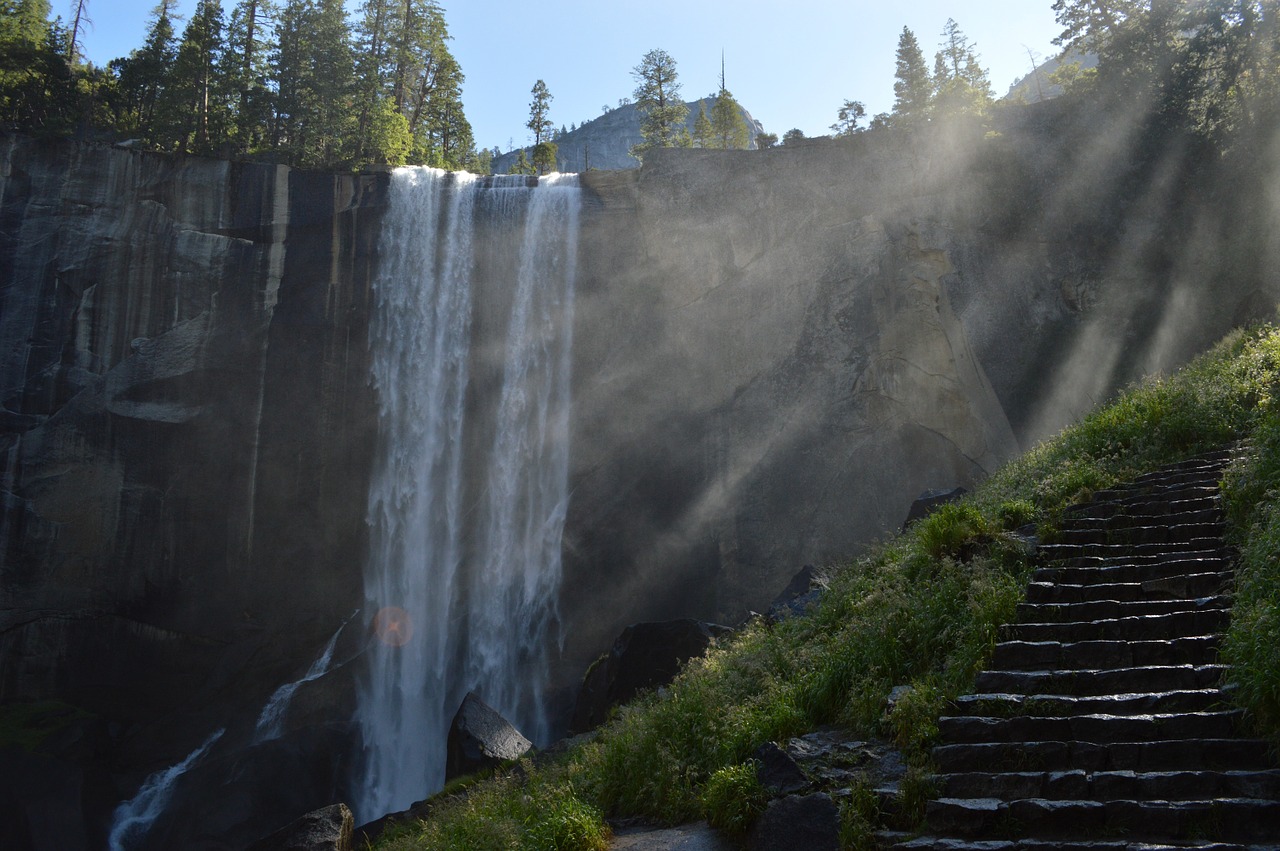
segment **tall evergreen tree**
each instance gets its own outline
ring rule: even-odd
[[[1127,19],[1142,12],[1148,6],[1149,0],[1055,0],[1052,7],[1057,22],[1064,27],[1063,32],[1053,40],[1055,44],[1084,53],[1102,53],[1110,39]]]
[[[924,54],[914,33],[905,26],[900,36],[896,53],[894,92],[895,98],[892,114],[894,122],[907,123],[917,122],[927,118],[933,95],[933,86]]]
[[[50,36],[49,14],[51,10],[48,0],[0,0],[0,120],[12,126],[31,127],[40,123],[39,116],[45,112],[44,82],[41,68],[44,63],[43,55]]]
[[[953,18],[948,20],[943,32],[943,40],[935,57],[934,83],[936,109],[944,114],[985,114],[993,99],[993,91],[987,74],[980,64],[974,46],[963,33]]]
[[[172,68],[160,97],[155,124],[156,141],[165,148],[210,154],[225,139],[226,121],[226,91],[218,64],[224,50],[222,12],[219,0],[199,0],[182,36]]]
[[[710,119],[713,133],[710,146],[719,149],[745,149],[749,142],[749,133],[743,116],[741,107],[731,93],[722,85],[712,108]]]
[[[702,148],[709,147],[714,134],[714,130],[707,112],[704,100],[699,100],[699,113],[694,122],[691,141],[693,147]]]
[[[553,98],[543,80],[538,79],[531,91],[532,97],[529,116],[526,125],[532,133],[535,147],[545,141],[549,140],[553,125],[549,118],[550,103]]]
[[[176,0],[161,0],[153,10],[143,46],[125,58],[114,60],[112,66],[117,75],[123,103],[121,113],[122,129],[128,132],[137,132],[147,141],[154,141],[156,109],[176,57],[176,49],[174,25]]]
[[[645,152],[655,147],[687,147],[692,143],[685,123],[689,107],[680,99],[680,88],[675,60],[662,49],[648,51],[631,73],[637,84],[634,94],[636,105],[641,117],[641,130],[642,142],[631,148],[631,155],[641,159]]]
[[[221,62],[229,97],[234,98],[234,122],[228,132],[236,150],[243,153],[255,151],[266,144],[273,106],[273,94],[268,86],[270,74],[269,58],[272,41],[271,27],[276,8],[270,0],[239,0],[233,10],[227,27],[225,49]]]
[[[306,167],[333,166],[354,159],[354,131],[356,123],[353,113],[354,67],[349,33],[341,0],[290,0],[281,12],[273,69],[277,91],[277,108],[273,137],[274,145],[284,153],[290,162]]]

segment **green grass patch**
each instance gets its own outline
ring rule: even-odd
[[[0,747],[15,745],[29,751],[35,750],[48,737],[79,721],[92,717],[89,712],[60,701],[41,701],[9,704],[0,706]]]
[[[1156,467],[1254,435],[1260,461],[1232,474],[1233,520],[1250,529],[1236,617],[1227,649],[1241,683],[1241,699],[1268,730],[1280,729],[1280,618],[1280,509],[1266,514],[1280,490],[1280,430],[1273,409],[1280,380],[1280,332],[1266,328],[1235,333],[1177,375],[1147,381],[994,474],[963,501],[946,506],[866,556],[831,570],[828,591],[808,614],[773,625],[755,620],[690,664],[669,688],[621,708],[594,741],[578,747],[555,765],[489,781],[442,805],[412,835],[378,847],[402,849],[467,848],[601,848],[605,816],[638,816],[669,825],[709,817],[731,830],[746,829],[758,804],[748,757],[759,746],[835,722],[859,736],[890,738],[903,748],[913,769],[903,792],[905,819],[921,813],[929,792],[927,754],[936,733],[936,720],[946,703],[967,690],[990,656],[1000,625],[1012,619],[1033,568],[1027,547],[1012,531],[1034,523],[1042,535],[1052,535],[1069,506]],[[853,800],[844,810],[846,846],[861,847],[878,815]],[[901,684],[911,689],[890,708],[887,695]]]

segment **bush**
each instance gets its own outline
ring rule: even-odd
[[[754,760],[720,769],[711,775],[702,791],[702,802],[706,818],[711,825],[732,835],[743,836],[766,807],[769,799],[768,792],[760,785],[757,775],[757,765]]]

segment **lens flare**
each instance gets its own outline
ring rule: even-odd
[[[411,640],[413,633],[413,626],[411,617],[404,609],[394,606],[389,606],[379,610],[374,617],[372,627],[377,639],[388,646],[403,647]]]

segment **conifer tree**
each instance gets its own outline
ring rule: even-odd
[[[675,60],[663,50],[655,49],[648,52],[633,70],[632,75],[637,84],[634,94],[636,105],[641,117],[641,142],[631,148],[631,155],[641,159],[647,150],[657,147],[688,147],[692,142],[685,124],[689,108],[680,98],[680,88]]]
[[[535,148],[543,142],[549,140],[553,125],[549,118],[550,103],[553,98],[543,80],[538,79],[530,92],[533,98],[530,104],[530,113],[526,125],[532,133]]]
[[[847,137],[855,135],[859,130],[858,126],[861,120],[866,114],[865,105],[858,101],[846,100],[838,111],[838,120],[829,128],[838,136]]]
[[[115,60],[112,65],[117,75],[123,100],[122,128],[127,132],[138,132],[150,142],[154,139],[156,106],[160,99],[176,56],[174,21],[175,0],[161,0],[153,10],[144,45],[131,53],[129,57]]]
[[[217,63],[223,52],[222,12],[219,0],[199,0],[184,31],[158,105],[154,131],[157,143],[164,148],[210,154],[222,142],[226,124],[225,89]]]
[[[239,0],[233,10],[226,29],[225,50],[221,61],[228,97],[233,99],[233,125],[227,130],[236,150],[243,153],[256,150],[266,144],[273,107],[273,94],[268,87],[270,68],[268,61],[272,37],[271,26],[276,10],[271,0]]]
[[[713,132],[710,146],[719,149],[745,149],[749,141],[749,134],[740,106],[731,93],[722,85],[712,109],[710,118]]]
[[[905,26],[899,39],[896,55],[895,80],[894,86],[895,100],[891,117],[896,122],[911,123],[921,121],[927,118],[933,94],[933,87],[924,54],[913,32]]]
[[[691,139],[692,147],[705,148],[710,146],[710,142],[714,134],[714,130],[706,110],[705,101],[699,100],[699,113],[694,123]]]
[[[944,114],[985,114],[993,99],[993,94],[990,82],[985,70],[981,67],[974,46],[963,33],[953,18],[948,20],[943,32],[943,41],[935,57],[934,83],[936,109]]]

